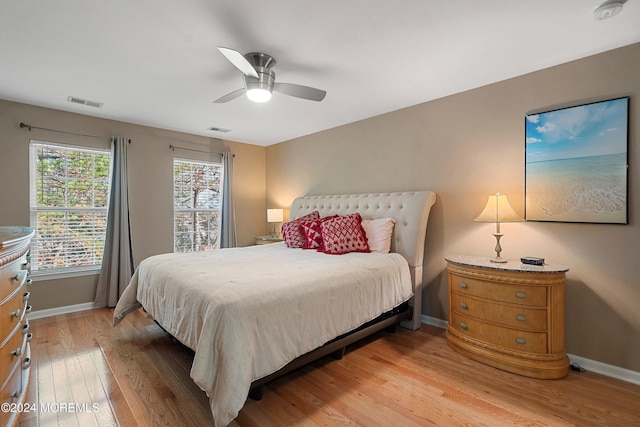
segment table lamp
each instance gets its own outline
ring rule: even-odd
[[[501,195],[500,193],[496,193],[496,195],[489,196],[486,206],[479,216],[474,219],[474,221],[481,222],[496,222],[496,232],[492,234],[496,237],[496,244],[495,249],[496,253],[496,257],[491,259],[490,262],[503,263],[508,262],[500,257],[502,249],[500,245],[500,239],[503,235],[500,231],[500,223],[505,222],[519,222],[523,220],[513,209],[509,203],[506,195]]]
[[[279,236],[275,223],[283,222],[283,209],[267,209],[267,223],[274,223],[271,233],[271,236],[275,238]]]

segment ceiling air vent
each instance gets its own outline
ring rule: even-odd
[[[67,99],[69,103],[70,102],[82,105],[84,105],[96,108],[101,108],[103,105],[103,103],[88,100],[76,97],[70,96],[69,95]]]
[[[225,133],[231,132],[229,131],[231,130],[222,128],[216,127],[212,127],[208,128],[208,130],[216,132]]]

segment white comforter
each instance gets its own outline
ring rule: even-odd
[[[114,315],[115,323],[141,304],[168,332],[196,352],[190,376],[208,394],[216,426],[225,426],[235,418],[246,400],[251,382],[276,371],[292,360],[359,326],[409,299],[413,293],[407,261],[398,254],[373,254],[353,253],[339,256],[323,254],[312,250],[290,249],[282,243],[268,245],[184,254],[166,254],[150,257],[140,264],[117,306]]]

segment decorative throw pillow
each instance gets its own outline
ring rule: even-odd
[[[390,252],[392,234],[396,220],[395,218],[382,218],[370,220],[363,219],[361,224],[365,232],[370,250],[374,253],[381,253],[386,254]]]
[[[282,227],[282,234],[287,247],[294,248],[302,248],[306,247],[306,238],[300,226],[302,222],[319,219],[319,211],[314,211],[310,213],[283,224]]]
[[[361,218],[359,213],[355,213],[350,215],[336,217],[328,220],[321,223],[321,231],[324,244],[324,252],[331,254],[343,254],[351,252],[370,252],[366,235],[361,225]]]
[[[302,222],[301,225],[302,230],[306,238],[306,249],[317,249],[320,251],[324,251],[323,237],[321,231],[321,223],[333,218],[337,216],[329,216],[331,217],[326,217],[315,220]]]

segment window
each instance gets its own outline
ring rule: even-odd
[[[35,274],[55,272],[56,273],[95,270],[101,266],[106,231],[111,155],[110,151],[31,141],[30,148],[30,224],[35,230],[30,257],[31,269]]]
[[[218,163],[174,159],[174,252],[185,252],[209,250],[219,248],[222,196],[222,165]]]

